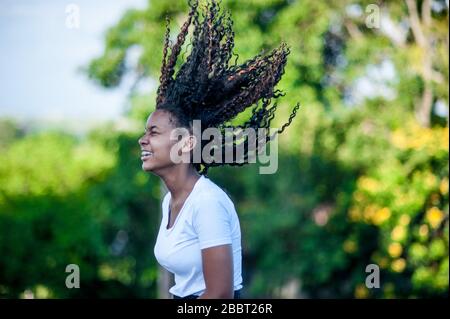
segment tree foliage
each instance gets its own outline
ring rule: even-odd
[[[285,135],[280,136],[278,171],[272,175],[259,175],[257,165],[212,169],[209,176],[230,194],[240,215],[243,239],[244,297],[381,298],[448,297],[449,210],[448,205],[448,8],[444,1],[388,1],[373,5],[370,0],[336,2],[277,0],[245,1],[223,0],[223,5],[232,12],[235,35],[235,51],[243,61],[285,40],[291,47],[286,72],[278,87],[287,93],[275,119],[286,119],[290,106],[299,100],[303,107]],[[1,125],[0,168],[0,296],[21,296],[27,289],[42,297],[110,296],[157,297],[157,268],[152,249],[159,224],[160,187],[158,179],[141,172],[137,139],[141,131],[128,133],[99,129],[83,140],[55,133],[21,135],[10,125]],[[93,59],[88,67],[88,75],[103,87],[114,88],[128,74],[137,80],[131,90],[128,117],[144,124],[146,116],[154,109],[155,93],[139,90],[139,82],[159,77],[166,14],[172,18],[171,30],[176,33],[187,13],[187,2],[154,0],[144,10],[129,10],[106,34],[103,54]],[[64,288],[64,267],[70,263],[81,264],[81,290],[73,291]],[[381,271],[379,290],[365,287],[367,264],[377,264]],[[133,52],[139,52],[137,61],[132,60]],[[378,17],[379,25],[368,27]]]

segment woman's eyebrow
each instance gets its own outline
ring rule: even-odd
[[[145,127],[145,131],[146,130],[158,129],[158,127],[156,125],[153,125],[149,127]]]

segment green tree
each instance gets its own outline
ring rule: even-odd
[[[155,233],[158,210],[157,193],[158,183],[141,172],[138,151],[132,151],[137,137],[128,133],[112,131],[109,125],[90,133],[87,138],[80,140],[62,132],[47,132],[28,135],[11,143],[3,153],[0,162],[0,249],[2,253],[0,260],[0,296],[5,297],[25,297],[32,292],[36,298],[93,297],[115,298],[132,297],[150,298],[155,296],[156,274],[156,264],[149,251],[149,241]],[[77,264],[80,268],[80,289],[67,289],[65,285],[67,264]]]
[[[286,72],[278,87],[288,93],[279,102],[287,106],[301,100],[303,108],[286,134],[280,137],[279,171],[273,176],[259,176],[255,167],[213,169],[210,176],[229,191],[236,204],[242,220],[244,252],[244,270],[247,296],[324,297],[416,297],[448,295],[448,9],[444,1],[413,1],[398,2],[342,1],[338,2],[273,0],[239,1],[223,1],[224,7],[231,10],[234,22],[236,51],[242,61],[284,40],[291,46]],[[186,1],[152,1],[147,10],[129,10],[106,36],[104,53],[89,65],[89,75],[104,86],[114,87],[125,73],[133,74],[138,81],[148,78],[156,80],[159,74],[166,14],[172,18],[172,30],[177,31],[187,11]],[[154,93],[133,91],[129,116],[143,122],[153,108]],[[382,289],[370,290],[365,287],[365,266],[376,262],[382,269]],[[138,62],[132,67],[124,68],[129,52],[137,47],[141,49]],[[274,120],[283,121],[289,108],[283,108]],[[364,96],[360,86],[363,82],[371,84]],[[438,104],[447,108],[438,112]],[[186,57],[190,46],[185,46]]]

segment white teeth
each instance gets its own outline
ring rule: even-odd
[[[149,156],[153,154],[152,152],[146,151],[142,151],[141,154],[141,156]]]

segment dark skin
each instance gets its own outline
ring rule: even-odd
[[[172,227],[186,199],[191,192],[200,175],[188,160],[196,142],[195,137],[191,135],[184,137],[180,142],[175,139],[171,139],[171,133],[176,127],[176,120],[171,113],[163,110],[156,110],[149,117],[146,124],[146,132],[138,141],[142,150],[151,151],[152,155],[144,160],[142,166],[143,170],[150,172],[160,177],[164,182],[171,194],[170,210],[171,212],[169,223],[166,227],[168,228]],[[199,299],[229,299],[233,298],[233,258],[231,244],[202,249],[202,263],[206,289]],[[170,151],[178,142],[181,147],[179,154],[183,161],[179,163],[174,163],[170,157]]]

